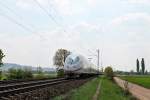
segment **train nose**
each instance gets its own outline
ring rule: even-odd
[[[74,71],[78,69],[78,66],[74,65],[67,65],[63,68],[67,71]]]
[[[75,57],[70,56],[66,58],[64,69],[67,71],[74,71],[79,69],[80,65],[79,61],[80,63],[80,61],[79,57],[73,56]]]

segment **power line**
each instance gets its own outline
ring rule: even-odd
[[[34,0],[35,3],[47,14],[49,18],[53,20],[53,22],[56,22],[54,23],[62,28],[63,28],[63,26],[57,22],[55,18],[42,6],[37,0]],[[64,29],[62,30],[66,33],[68,32]]]
[[[100,55],[100,51],[101,50],[97,49],[97,65],[99,68],[99,61]]]
[[[22,16],[21,16],[15,12],[16,11],[5,4],[1,2],[0,4],[10,12],[20,19],[22,22],[23,20]],[[27,25],[33,28],[35,27],[31,24],[32,23],[26,22],[24,23],[29,24]]]
[[[32,33],[35,32],[33,30],[27,27],[21,23],[20,23],[16,20],[12,18],[7,15],[3,14],[0,14],[0,15],[4,17],[10,21],[14,23],[23,28],[23,29]]]
[[[21,23],[16,20],[12,18],[7,15],[3,14],[0,14],[0,16],[4,17],[5,18],[15,24],[19,26],[25,30],[34,34],[35,34],[35,31],[34,31],[30,28]],[[45,40],[45,39],[42,35],[38,34],[35,35],[38,35],[41,39]]]
[[[33,26],[31,23],[28,23],[26,22],[26,23],[29,27],[27,27],[26,25],[23,24],[23,22],[22,23],[16,20],[15,19],[5,14],[1,14],[1,16],[5,17],[7,19],[10,21],[18,25],[19,26],[24,29],[23,29],[32,33],[35,34],[35,31],[32,30],[35,30]],[[4,8],[6,8],[9,12],[13,13],[17,17],[20,18],[22,20],[24,19],[19,15],[11,8],[6,5],[4,3],[2,4],[2,2],[0,3]],[[45,38],[39,34],[36,34],[37,35],[41,38],[45,40]],[[29,27],[31,27],[29,28]],[[2,11],[2,10],[1,10]]]
[[[55,19],[43,6],[36,0],[33,1],[47,14],[57,25],[59,25]]]
[[[1,5],[5,8],[16,16],[20,18],[21,20],[21,16],[17,16],[19,15],[12,9],[3,3],[1,1],[0,5]]]

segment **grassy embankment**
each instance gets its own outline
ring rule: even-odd
[[[97,84],[99,83],[99,79],[94,79],[90,81],[85,84],[79,88],[77,89],[75,89],[64,95],[56,97],[56,98],[53,99],[55,100],[91,100],[91,99],[95,93],[95,92],[97,88]]]
[[[121,76],[121,78],[128,81],[142,86],[146,88],[150,88],[150,76]]]
[[[113,82],[112,81],[107,79],[108,78],[99,78],[95,79],[89,82],[77,89],[73,90],[65,95],[60,96],[55,98],[54,100],[92,100],[94,94],[95,94],[97,87],[99,83],[99,81],[102,81],[100,91],[99,98],[97,99],[102,100],[131,100],[132,96],[128,95],[129,96],[124,95],[124,91]]]
[[[106,79],[108,78],[103,78],[102,81],[101,88],[99,96],[99,100],[132,100],[133,97],[130,95],[125,95],[123,90],[115,83],[113,81]]]

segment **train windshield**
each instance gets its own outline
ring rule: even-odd
[[[66,59],[66,63],[68,64],[72,64],[73,60],[73,59],[69,57],[70,58]]]
[[[70,58],[66,59],[66,63],[69,64],[75,64],[79,62],[79,57],[76,57],[73,59],[69,57]]]
[[[73,62],[73,64],[75,64],[79,62],[79,57],[76,57]]]

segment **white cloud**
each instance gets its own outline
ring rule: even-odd
[[[141,5],[145,4],[143,5],[149,5],[150,4],[150,0],[124,0],[123,2],[131,4],[136,4],[134,5],[141,4],[139,5],[143,4]]]
[[[76,3],[71,0],[37,0],[42,6],[44,8],[48,10],[46,11],[52,11],[49,13],[55,12],[55,11],[60,14],[63,15],[72,15],[81,13],[81,12],[85,10],[81,8],[77,8],[75,4]],[[16,3],[17,6],[23,8],[23,9],[27,9],[29,10],[35,8],[35,10],[40,10],[34,7],[37,7],[36,1],[35,3],[34,0],[17,0]]]
[[[16,0],[16,6],[17,6],[24,9],[31,9],[33,6],[32,7],[33,1],[31,0]]]
[[[93,6],[97,5],[97,0],[87,0],[88,5],[92,7],[95,7]]]
[[[111,24],[113,25],[111,26],[117,26],[127,21],[132,20],[130,21],[137,20],[142,20],[140,19],[150,22],[150,14],[146,13],[130,13],[125,15],[124,15],[116,18],[112,20]]]
[[[61,14],[66,15],[72,15],[73,12],[72,11],[71,0],[54,0],[52,3],[55,7],[57,11],[59,11]]]
[[[95,24],[85,22],[81,22],[77,24],[72,26],[72,28],[77,28],[75,29],[80,31],[83,30],[87,32],[102,32],[102,26],[99,24],[93,23]]]
[[[112,37],[118,40],[115,41],[120,41],[120,42],[122,41],[124,43],[135,45],[147,44],[148,38],[150,36],[149,34],[150,30],[149,32],[150,22],[150,14],[146,13],[131,13],[121,16],[118,17],[113,19],[113,20],[109,22],[107,26],[105,27],[104,32],[106,33],[110,33],[110,37]]]
[[[106,38],[104,46],[104,58],[103,58],[105,62],[103,63],[111,64],[115,66],[116,68],[124,70],[128,70],[135,69],[136,67],[135,62],[137,58],[141,58],[144,57],[147,63],[146,64],[146,69],[149,69],[150,67],[148,66],[149,64],[148,60],[150,59],[149,55],[150,53],[149,51],[150,49],[149,41],[150,35],[149,36],[150,30],[149,31],[150,23],[150,14],[148,13],[141,12],[137,13],[131,13],[120,16],[115,18],[111,21],[108,24],[105,28],[104,31],[105,29],[104,33]]]

